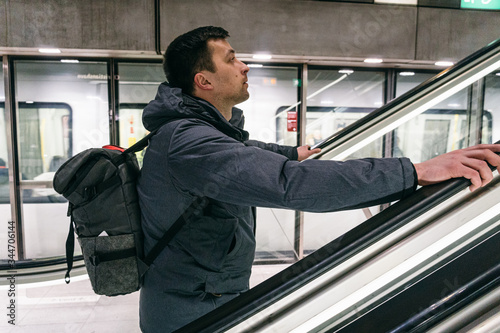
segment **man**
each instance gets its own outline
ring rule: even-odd
[[[140,321],[143,332],[169,332],[179,328],[247,290],[255,248],[253,206],[285,208],[316,212],[322,212],[363,207],[400,199],[412,193],[418,184],[425,185],[456,177],[466,177],[472,180],[471,190],[476,189],[493,178],[485,160],[495,166],[500,165],[500,158],[492,151],[500,151],[500,147],[495,145],[480,146],[443,155],[429,161],[414,165],[407,158],[354,160],[345,162],[310,160],[300,162],[319,150],[309,151],[307,147],[292,148],[248,140],[248,133],[244,131],[242,111],[233,107],[249,98],[247,76],[249,68],[235,57],[235,52],[226,40],[228,33],[222,28],[202,27],[180,36],[170,44],[165,54],[164,67],[168,82],[160,85],[156,98],[144,109],[143,122],[147,130],[160,129],[151,141],[144,158],[141,176],[138,183],[146,253],[194,200],[199,197],[207,198],[210,204],[198,214],[191,216],[150,268],[146,275],[140,297]]]

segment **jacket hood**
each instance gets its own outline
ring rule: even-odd
[[[142,116],[143,124],[147,130],[152,131],[158,128],[165,123],[175,120],[187,118],[191,118],[203,120],[211,124],[227,135],[232,137],[237,140],[242,142],[248,140],[248,132],[244,131],[242,128],[244,122],[243,113],[240,109],[233,108],[232,117],[229,123],[213,105],[206,101],[189,95],[183,94],[181,89],[169,86],[165,81],[159,87],[155,99],[148,104],[145,108]]]

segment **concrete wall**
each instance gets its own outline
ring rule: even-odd
[[[459,59],[463,58],[482,47],[495,40],[500,38],[500,11],[482,11],[443,9],[438,10],[431,8],[419,8],[417,30],[417,46],[416,59],[427,60],[448,58],[453,59]]]
[[[218,25],[226,28],[233,37],[230,42],[238,52],[251,53],[258,51],[268,51],[275,54],[298,56],[327,57],[350,57],[383,56],[387,58],[413,59],[415,51],[417,8],[406,6],[375,6],[363,4],[310,1],[260,0],[246,1],[222,0],[210,1],[188,0],[162,0],[161,44],[163,50],[176,35],[201,25]]]
[[[85,49],[135,50],[154,50],[154,2],[150,0],[2,0],[0,4],[0,47],[51,47]]]
[[[160,5],[160,50],[164,51],[171,40],[181,33],[202,25],[218,25],[226,28],[232,36],[230,42],[239,53],[252,53],[264,51],[287,56],[321,59],[337,59],[375,57],[405,61],[431,61],[444,58],[458,60],[500,37],[500,13],[454,9],[299,0],[158,0]],[[155,54],[155,0],[4,0],[0,4],[0,50],[7,54],[11,50],[52,46],[61,48],[93,50],[144,51],[150,54]]]

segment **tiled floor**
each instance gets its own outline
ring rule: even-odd
[[[15,326],[8,323],[9,317],[7,316],[9,300],[5,289],[0,290],[0,305],[5,314],[1,316],[0,327],[0,332],[11,333],[25,332],[34,333],[111,333],[115,332],[124,333],[134,333],[139,332],[138,304],[139,292],[124,296],[110,297],[96,295],[92,290],[89,280],[82,277],[72,278],[71,284],[66,284],[61,280],[42,286],[16,285],[16,299]],[[253,267],[253,272],[250,283],[254,286],[286,267],[286,265],[259,265]]]

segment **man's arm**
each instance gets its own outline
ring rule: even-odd
[[[463,177],[469,179],[472,183],[469,189],[473,191],[485,185],[491,181],[493,177],[492,172],[489,165],[499,168],[500,164],[500,156],[494,153],[500,152],[500,144],[483,144],[467,148],[450,152],[421,163],[414,164],[417,174],[418,180],[418,184],[424,186],[444,181],[453,178],[459,178]]]
[[[306,159],[311,155],[319,153],[322,150],[318,148],[310,150],[310,146],[306,145],[298,147],[290,146],[279,145],[274,143],[266,143],[256,140],[247,140],[244,145],[250,146],[254,146],[280,154],[290,159],[290,160],[294,160],[301,161]]]

